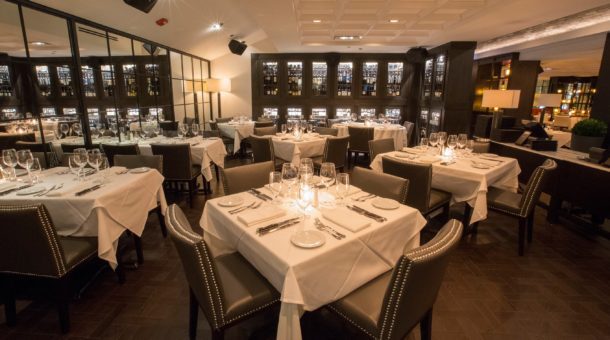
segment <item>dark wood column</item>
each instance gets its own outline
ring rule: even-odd
[[[603,53],[600,68],[597,84],[597,88],[592,101],[591,117],[605,122],[610,126],[610,33],[607,33],[606,39]],[[604,145],[606,148],[610,146],[610,132],[606,137]]]

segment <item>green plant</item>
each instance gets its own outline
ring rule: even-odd
[[[575,124],[572,129],[572,133],[576,135],[582,136],[595,137],[602,137],[606,135],[607,131],[607,125],[605,122],[595,119],[585,119]]]

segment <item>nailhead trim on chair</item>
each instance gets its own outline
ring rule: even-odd
[[[231,319],[227,320],[225,324],[229,324],[232,322],[237,320],[241,318],[249,315],[260,310],[267,308],[267,307],[276,303],[281,300],[278,299],[276,299],[264,305],[260,306],[257,307],[249,311],[243,313]]]
[[[379,338],[375,336],[362,327],[354,321],[332,305],[328,305],[329,308],[339,315],[366,334],[367,335],[374,339],[379,339]]]

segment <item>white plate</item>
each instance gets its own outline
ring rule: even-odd
[[[221,199],[218,203],[220,206],[225,207],[234,207],[243,204],[243,200],[241,197],[235,196],[233,197],[228,197]]]
[[[474,162],[470,165],[474,168],[481,169],[489,169],[492,167],[486,164],[478,163],[474,163]]]
[[[436,162],[440,160],[438,157],[434,156],[423,156],[418,159],[419,162],[427,164],[431,164]]]
[[[140,168],[135,168],[130,170],[129,172],[131,173],[135,173],[135,174],[148,172],[151,169],[148,167],[138,167]]]
[[[19,189],[16,193],[16,195],[22,196],[36,194],[42,192],[46,190],[46,187],[44,186],[35,186],[27,188],[20,190]]]
[[[299,247],[306,248],[314,248],[322,246],[325,242],[325,238],[324,234],[319,231],[315,230],[304,230],[293,234],[291,238],[291,242],[295,245]]]
[[[390,210],[397,209],[400,205],[400,203],[394,200],[385,198],[378,197],[372,200],[372,205],[377,208],[386,210]]]
[[[415,148],[411,148],[405,147],[401,150],[404,152],[410,153],[413,154],[420,154],[425,153],[428,151],[417,147]]]
[[[416,157],[415,154],[411,154],[403,152],[395,152],[394,155],[395,157],[400,158],[405,158],[410,159]]]
[[[496,154],[488,153],[483,153],[481,154],[480,155],[480,156],[485,157],[491,158],[495,158],[500,157]]]

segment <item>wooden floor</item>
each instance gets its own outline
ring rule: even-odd
[[[535,221],[534,240],[524,257],[517,256],[517,221],[490,212],[488,220],[481,223],[478,235],[465,237],[454,254],[434,308],[433,339],[593,339],[610,338],[610,242],[603,238],[583,234],[563,225],[550,225],[545,220],[545,210],[538,208]],[[60,335],[57,315],[52,304],[42,301],[18,303],[18,325],[9,329],[4,322],[4,310],[0,311],[0,339],[186,339],[188,318],[188,289],[178,256],[170,240],[162,238],[156,217],[152,214],[143,236],[145,262],[138,269],[127,271],[127,283],[119,285],[112,271],[104,270],[79,299],[75,299],[71,305],[71,332],[65,336]],[[273,324],[259,318],[228,331],[226,339],[274,339]],[[349,338],[346,334],[336,332],[326,326],[315,324],[309,327],[306,338],[317,339]],[[198,196],[194,209],[189,209],[185,201],[178,203],[186,211],[192,224],[198,225],[206,196]],[[200,312],[198,339],[210,338],[209,327]],[[214,197],[222,193],[221,186],[213,182]],[[429,239],[434,233],[434,226],[424,233],[423,239]],[[135,257],[132,250],[127,248],[125,260]],[[408,338],[420,338],[416,330]]]

